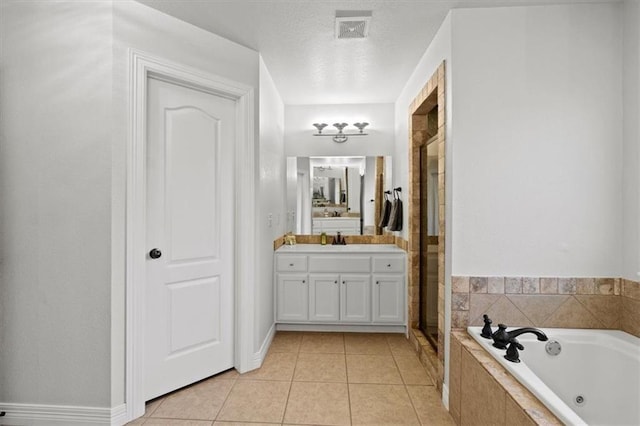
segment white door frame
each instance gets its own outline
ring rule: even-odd
[[[236,105],[236,136],[234,154],[235,203],[234,210],[236,225],[234,232],[234,306],[235,327],[234,334],[234,363],[237,370],[244,372],[250,368],[253,354],[254,288],[254,270],[242,265],[255,265],[255,222],[254,91],[253,87],[233,81],[130,49],[129,54],[129,106],[130,124],[127,154],[126,239],[126,308],[125,399],[128,420],[144,415],[145,410],[144,389],[144,352],[145,306],[144,287],[146,280],[146,187],[146,126],[147,80],[149,76],[204,91],[233,100]]]

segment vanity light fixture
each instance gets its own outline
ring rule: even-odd
[[[339,132],[330,134],[322,133],[322,130],[328,125],[325,123],[314,123],[313,126],[319,131],[313,135],[316,136],[332,136],[334,142],[339,143],[343,143],[347,141],[349,136],[364,136],[368,134],[363,132],[364,128],[370,124],[366,122],[360,122],[352,124],[359,129],[359,133],[343,133],[343,129],[349,125],[343,122],[341,123],[334,123],[333,126],[337,128]]]

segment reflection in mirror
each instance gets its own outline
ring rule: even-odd
[[[391,157],[288,157],[287,162],[287,208],[288,212],[287,231],[299,234],[309,234],[318,235],[324,232],[333,236],[338,232],[344,235],[352,235],[381,234],[381,230],[375,226],[378,222],[379,207],[383,189],[391,187]]]

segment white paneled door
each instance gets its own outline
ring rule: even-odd
[[[146,401],[227,369],[233,367],[233,308],[234,304],[233,249],[234,216],[233,211],[233,168],[235,129],[235,102],[210,93],[149,77],[147,107],[147,150],[146,181],[147,265],[144,367]]]

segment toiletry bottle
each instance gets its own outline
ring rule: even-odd
[[[321,235],[321,245],[326,245],[327,243],[327,236],[325,232],[322,232]]]

